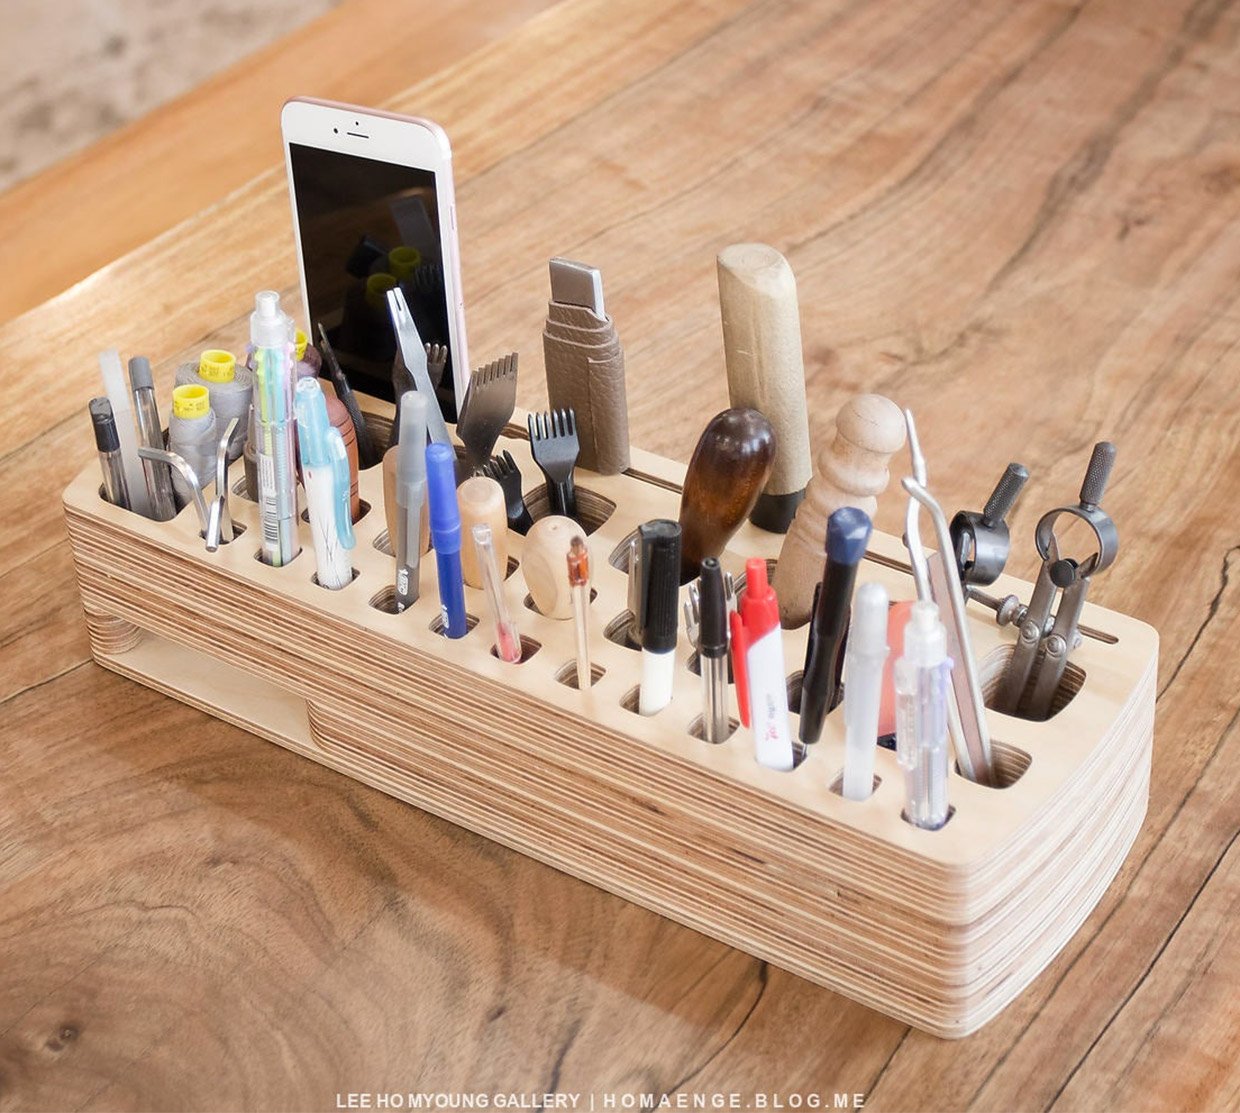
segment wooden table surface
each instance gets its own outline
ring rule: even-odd
[[[1115,883],[1065,952],[1004,1014],[967,1041],[941,1042],[442,822],[102,670],[90,662],[58,496],[93,453],[84,404],[97,389],[96,350],[110,345],[158,359],[166,389],[172,360],[245,312],[256,288],[295,284],[283,173],[278,170],[0,330],[9,432],[0,464],[0,755],[0,1109],[331,1109],[349,1091],[783,1096],[865,1093],[867,1109],[1228,1109],[1239,1105],[1240,733],[1240,597],[1234,500],[1240,476],[1240,11],[1220,0],[796,2],[570,0],[398,98],[395,107],[440,119],[455,141],[471,347],[477,359],[522,350],[521,405],[542,403],[540,344],[548,256],[561,252],[599,264],[629,358],[631,429],[637,445],[685,459],[706,419],[726,404],[713,257],[729,241],[766,240],[786,253],[798,273],[814,438],[822,444],[838,406],[855,391],[877,390],[916,410],[934,487],[945,507],[977,506],[1011,457],[1034,475],[1014,519],[1013,573],[1033,576],[1032,525],[1043,508],[1074,497],[1092,442],[1112,438],[1120,453],[1107,501],[1123,535],[1120,557],[1090,597],[1153,623],[1163,635],[1152,790],[1147,824]],[[891,491],[880,504],[879,527],[898,534],[902,501]]]

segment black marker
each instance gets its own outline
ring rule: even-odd
[[[812,744],[820,738],[826,714],[839,702],[844,653],[852,595],[858,566],[864,555],[872,527],[870,517],[857,507],[843,507],[831,514],[827,523],[826,548],[827,557],[822,582],[817,586],[802,683],[799,736],[803,743]]]

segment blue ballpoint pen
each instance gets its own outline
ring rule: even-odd
[[[350,471],[347,453],[341,434],[329,422],[324,395],[317,379],[306,378],[298,381],[295,391],[298,441],[309,519],[316,558],[318,583],[323,587],[338,591],[352,581],[351,553],[355,546],[350,509]]]
[[[456,459],[454,449],[448,444],[434,443],[426,448],[427,490],[429,505],[429,521],[431,540],[436,556],[444,632],[448,638],[461,638],[467,633],[463,575],[460,555],[461,547],[461,522],[456,490]]]

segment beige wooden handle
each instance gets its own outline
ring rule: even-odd
[[[750,518],[756,526],[781,532],[787,530],[812,473],[804,371],[795,276],[786,259],[774,248],[761,244],[734,244],[721,251],[716,259],[726,364],[731,406],[757,409],[770,421],[776,436],[775,462],[769,480]]]
[[[479,563],[472,535],[473,526],[479,524],[490,525],[497,566],[502,579],[506,574],[508,555],[508,525],[503,490],[498,482],[486,476],[473,476],[461,483],[457,490],[461,521],[461,557],[463,576],[466,584],[475,588],[483,587]]]
[[[567,555],[573,538],[583,535],[582,527],[576,522],[566,517],[552,515],[537,520],[527,534],[522,548],[521,565],[530,594],[537,609],[544,616],[557,619],[571,619],[573,614],[570,586],[568,578]]]

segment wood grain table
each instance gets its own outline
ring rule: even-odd
[[[1235,505],[1240,465],[1240,9],[1219,0],[793,2],[571,0],[397,98],[395,107],[439,118],[455,140],[471,347],[480,360],[515,347],[523,352],[520,404],[541,404],[540,340],[549,254],[569,253],[601,265],[628,357],[634,442],[683,460],[707,418],[726,404],[714,271],[716,250],[739,239],[766,240],[787,253],[799,277],[814,437],[821,443],[841,402],[859,390],[879,390],[916,410],[935,490],[947,507],[977,506],[1011,457],[1034,475],[1015,518],[1014,573],[1033,574],[1032,527],[1041,509],[1074,496],[1091,444],[1107,436],[1120,447],[1107,505],[1121,526],[1122,552],[1091,597],[1155,624],[1163,638],[1152,791],[1146,827],[1115,883],[1065,952],[1005,1014],[965,1042],[941,1042],[496,846],[97,668],[90,662],[58,500],[62,487],[93,455],[84,403],[98,389],[94,352],[110,344],[157,359],[166,390],[174,357],[206,345],[265,286],[292,287],[294,260],[282,174],[272,173],[0,330],[7,415],[0,540],[0,1109],[335,1109],[352,1092],[529,1094],[608,1095],[781,1097],[864,1093],[868,1109],[1235,1109],[1240,1102],[1240,851],[1240,596]],[[880,502],[879,527],[898,534],[902,502],[892,491]]]

